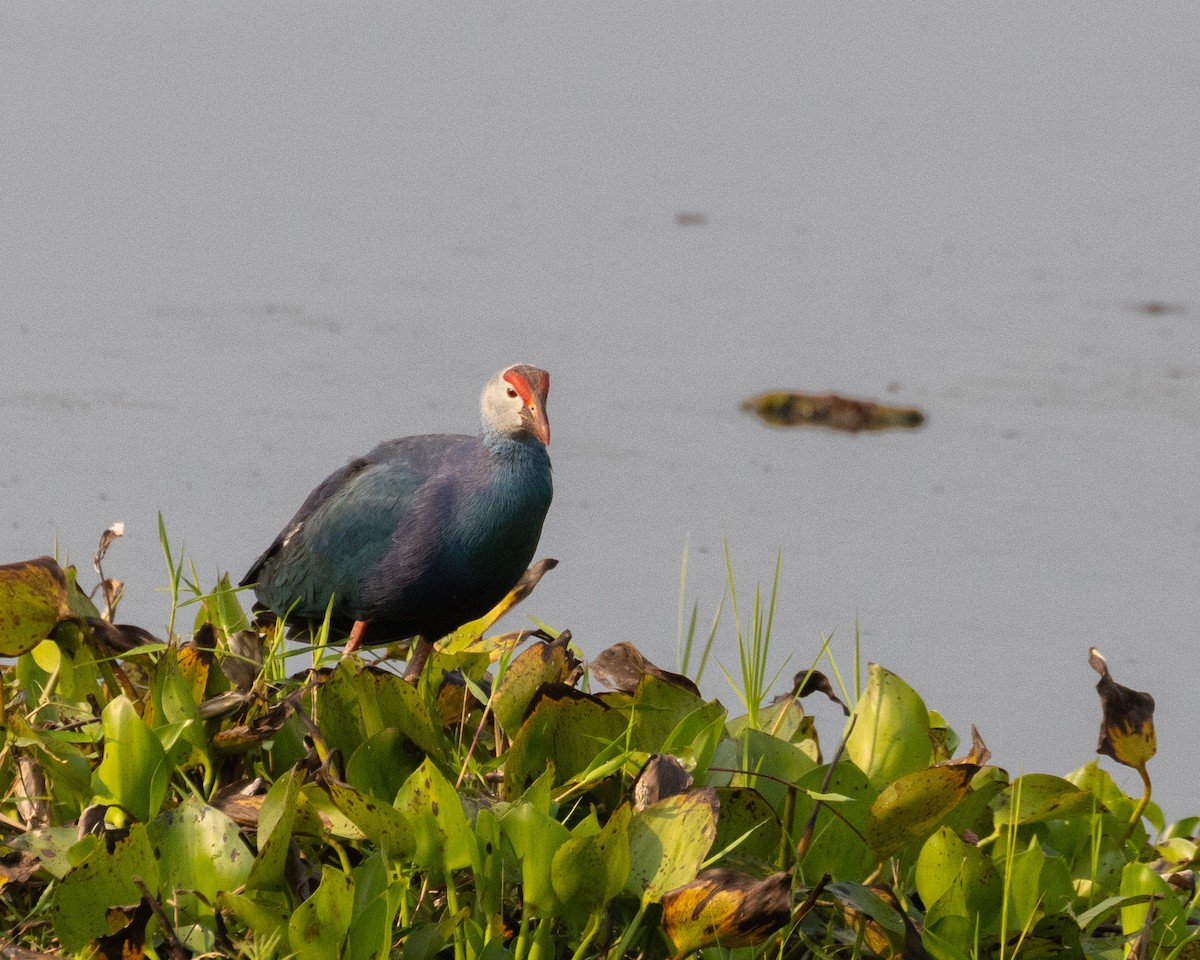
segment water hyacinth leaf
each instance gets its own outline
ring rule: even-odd
[[[364,665],[355,659],[343,658],[325,680],[318,695],[318,726],[330,749],[340,749],[348,758],[361,742],[385,729],[398,729],[427,755],[440,759],[449,756],[445,738],[421,692],[396,674]]]
[[[188,797],[178,806],[161,814],[147,826],[147,835],[158,855],[162,889],[199,893],[210,902],[221,892],[238,889],[248,877],[254,857],[241,838],[238,827],[229,817],[195,797]]]
[[[1038,838],[1032,837],[1026,848],[1015,853],[1007,868],[1011,878],[1009,884],[1010,916],[1015,915],[1016,927],[1029,930],[1041,917],[1066,911],[1074,896],[1069,868],[1062,856],[1048,856]]]
[[[690,745],[692,741],[681,727],[690,726],[702,727],[706,716],[701,712],[705,704],[702,698],[691,690],[666,681],[656,676],[648,674],[639,681],[633,696],[632,732],[631,745],[635,749],[652,753],[671,749],[675,744]],[[696,722],[688,724],[693,717]]]
[[[993,804],[997,822],[1025,825],[1050,820],[1090,814],[1099,804],[1091,793],[1080,789],[1065,779],[1047,774],[1027,774],[1018,778],[1001,793]]]
[[[48,827],[31,830],[16,835],[6,840],[3,844],[13,851],[35,856],[37,863],[52,876],[57,879],[63,878],[76,863],[70,858],[70,851],[80,840],[78,828],[74,826],[68,827]]]
[[[947,827],[941,827],[925,842],[917,861],[915,876],[917,891],[928,908],[926,924],[944,937],[971,937],[975,931],[992,932],[997,929],[1004,892],[1004,879],[990,859],[974,845],[963,840]]]
[[[630,867],[628,828],[632,814],[631,806],[625,802],[619,806],[599,832],[586,835],[577,832],[564,843],[553,856],[551,868],[552,882],[558,901],[570,907],[572,913],[585,915],[597,912],[623,889]]]
[[[103,789],[102,794],[126,809],[137,821],[148,822],[159,811],[166,795],[171,771],[163,748],[159,740],[137,713],[133,703],[124,694],[112,700],[104,709],[101,717],[104,740],[103,758],[94,776]]]
[[[1152,921],[1156,938],[1169,946],[1184,942],[1182,938],[1188,935],[1186,924],[1186,914],[1168,882],[1147,863],[1131,862],[1124,866],[1121,877],[1120,894],[1124,897],[1139,897],[1134,901],[1125,903],[1120,910],[1122,929],[1126,936],[1135,936],[1145,928],[1147,916],[1153,905],[1154,915]]]
[[[629,824],[630,870],[626,886],[628,892],[641,898],[643,905],[658,902],[666,892],[690,882],[696,878],[716,836],[719,802],[715,788],[703,788],[667,798],[637,813]]]
[[[552,870],[554,855],[572,837],[565,826],[532,803],[522,801],[512,806],[500,819],[500,828],[511,844],[521,869],[522,891],[522,902],[532,917],[550,917],[556,915],[562,906],[553,887]]]
[[[766,863],[772,863],[779,853],[782,836],[781,820],[767,801],[756,789],[740,787],[717,788],[720,812],[713,847],[713,853],[730,849],[738,858],[750,858]]]
[[[609,708],[599,699],[561,684],[543,687],[532,710],[513,739],[505,761],[506,787],[516,795],[553,765],[556,785],[564,783],[587,771],[610,743],[624,738],[628,722],[620,712]]]
[[[788,784],[795,784],[816,768],[816,762],[798,745],[778,738],[763,730],[745,728],[739,738],[739,757],[736,766],[747,772],[736,774],[731,785],[752,787],[764,796],[781,817],[789,790]],[[754,776],[757,771],[770,776]]]
[[[809,883],[826,873],[848,880],[859,880],[866,877],[877,863],[863,835],[871,804],[880,792],[868,782],[865,774],[852,763],[839,762],[828,785],[823,784],[828,767],[815,768],[799,780],[795,811],[790,831],[792,836],[799,838],[812,814],[816,802],[811,794],[822,792],[848,799],[827,801],[818,812],[811,840],[801,863],[801,878]],[[837,814],[827,808],[836,803]]]
[[[387,728],[362,742],[348,759],[346,765],[346,779],[349,784],[375,798],[390,803],[404,782],[417,768],[425,757],[420,750],[400,731],[394,728]]]
[[[952,764],[916,771],[888,784],[871,805],[866,825],[866,836],[877,858],[882,861],[912,841],[924,839],[930,832],[965,796],[979,767],[973,764]]]
[[[1154,699],[1150,694],[1131,689],[1115,682],[1112,678],[1105,660],[1094,647],[1089,652],[1089,663],[1102,676],[1096,687],[1101,701],[1103,716],[1097,752],[1110,757],[1123,765],[1144,771],[1146,762],[1156,754],[1156,735],[1153,721]]]
[[[441,876],[448,871],[470,867],[478,868],[479,851],[458,794],[428,757],[403,785],[395,801],[395,807],[411,827],[415,838],[413,860],[420,866]]]
[[[347,935],[346,948],[342,956],[347,960],[370,960],[388,956],[397,913],[406,893],[404,884],[392,882],[393,869],[379,852],[374,852],[365,857],[351,872],[354,894],[353,920]]]
[[[409,855],[417,848],[413,827],[401,812],[389,805],[357,791],[353,787],[326,775],[320,780],[336,808],[340,811],[372,842],[379,846],[387,858],[396,859]]]
[[[144,824],[134,824],[126,838],[116,843],[111,854],[101,844],[81,863],[69,872],[54,890],[49,912],[54,931],[65,950],[73,952],[80,950],[91,940],[111,933],[108,923],[109,909],[115,906],[133,906],[140,902],[143,895],[133,878],[138,877],[154,895],[159,889],[158,863]]]
[[[289,845],[292,839],[303,775],[299,770],[291,770],[272,785],[259,811],[257,835],[257,854],[246,883],[247,889],[273,889],[282,883]]]
[[[16,657],[29,651],[49,635],[59,621],[70,616],[66,575],[60,566],[50,557],[41,557],[30,561],[0,565],[0,656]]]
[[[339,956],[349,930],[353,912],[354,892],[351,878],[339,870],[326,866],[322,868],[321,881],[315,892],[296,909],[288,923],[288,939],[297,960],[325,960]]]
[[[492,699],[492,709],[501,727],[510,737],[515,735],[525,717],[528,707],[543,684],[555,682],[561,683],[565,681],[569,672],[566,651],[562,646],[554,644],[535,643],[510,662],[494,692]]]
[[[872,784],[881,788],[907,774],[928,767],[932,758],[932,748],[929,736],[929,713],[919,695],[900,678],[877,664],[871,663],[869,667],[868,686],[854,710],[855,724],[846,746],[847,757],[865,773]]]
[[[785,925],[791,917],[791,874],[778,872],[761,880],[732,870],[717,869],[703,871],[694,881],[666,893],[662,899],[663,925],[675,948],[677,957],[683,957],[710,946],[719,946],[729,949],[761,943]]]

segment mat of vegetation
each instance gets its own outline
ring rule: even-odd
[[[1099,656],[1103,752],[1141,771],[1148,793],[1131,799],[1093,761],[1065,778],[1042,773],[1013,778],[993,764],[977,733],[968,748],[900,677],[877,665],[843,678],[825,640],[819,658],[829,675],[802,669],[790,693],[766,702],[771,601],[756,599],[743,622],[732,593],[737,711],[701,697],[692,680],[648,663],[631,643],[617,644],[581,665],[566,633],[543,630],[488,637],[491,615],[443,642],[414,687],[382,660],[371,663],[329,647],[285,645],[280,631],[253,626],[227,580],[205,590],[171,556],[164,539],[175,605],[162,637],[112,621],[120,584],[103,576],[94,601],[75,585],[76,571],[47,558],[0,566],[0,957],[77,956],[117,957],[446,958],[705,957],[1091,958],[1200,956],[1200,907],[1195,886],[1197,817],[1167,826],[1150,800],[1146,762],[1155,751],[1151,700],[1114,682]]]

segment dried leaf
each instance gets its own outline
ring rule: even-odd
[[[1089,650],[1089,664],[1102,676],[1096,687],[1101,700],[1103,715],[1097,752],[1108,756],[1122,764],[1143,771],[1147,762],[1156,752],[1156,736],[1153,722],[1154,700],[1150,694],[1133,690],[1115,682],[1112,678],[1105,659],[1094,647]]]
[[[845,715],[849,717],[850,711],[846,705],[835,693],[831,684],[826,675],[819,671],[813,670],[805,670],[797,673],[794,678],[792,691],[787,694],[783,694],[775,698],[771,703],[779,703],[805,697],[814,692],[824,693],[830,700],[838,704],[842,709]]]
[[[640,811],[666,797],[684,793],[693,787],[693,778],[683,767],[677,758],[668,754],[654,754],[647,762],[633,784],[634,806],[635,810]]]
[[[589,671],[598,681],[611,689],[632,694],[636,689],[643,675],[651,675],[663,681],[690,691],[699,697],[700,693],[695,684],[685,676],[661,669],[652,663],[629,641],[622,641],[605,649],[589,662]]]

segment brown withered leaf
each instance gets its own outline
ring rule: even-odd
[[[123,582],[115,578],[105,578],[101,564],[110,545],[118,538],[124,536],[124,525],[121,521],[112,525],[102,533],[93,561],[94,569],[101,578],[100,587],[104,600],[104,605],[101,615],[102,619],[111,621],[116,605],[119,600],[124,588]]]
[[[0,853],[0,888],[9,883],[22,883],[26,882],[35,875],[40,867],[40,860],[35,856],[25,851]]]
[[[283,701],[250,723],[242,724],[217,732],[212,738],[212,745],[222,752],[228,754],[242,753],[272,737],[282,728],[293,712],[293,706],[289,701]]]
[[[675,947],[677,958],[682,958],[706,947],[717,945],[727,948],[752,945],[763,942],[787,923],[792,914],[791,873],[781,871],[761,880],[740,872],[726,869],[711,869],[700,873],[694,881],[666,893],[662,898],[663,926]]]
[[[229,652],[221,659],[221,667],[227,678],[242,692],[249,692],[261,671],[263,662],[266,637],[262,631],[255,629],[245,629],[233,634],[229,639]]]
[[[1112,678],[1104,658],[1094,647],[1089,649],[1089,664],[1102,676],[1096,686],[1101,702],[1103,715],[1097,752],[1108,756],[1122,764],[1144,772],[1146,763],[1156,752],[1156,735],[1153,722],[1154,698],[1148,693],[1136,691],[1115,682]]]
[[[819,394],[788,391],[772,391],[742,401],[741,410],[755,414],[765,423],[772,426],[821,426],[845,432],[876,431],[891,428],[918,428],[925,422],[925,414],[917,408],[895,406],[878,402],[847,397],[835,393]]]
[[[792,692],[777,696],[772,702],[777,703],[805,697],[814,692],[824,693],[829,699],[841,707],[845,715],[849,717],[850,711],[846,705],[836,694],[826,675],[819,671],[813,670],[803,670],[794,675]]]
[[[147,630],[131,624],[114,624],[105,619],[89,617],[86,621],[101,652],[108,656],[129,652],[141,646],[163,642]]]
[[[668,754],[653,754],[639,773],[633,784],[634,810],[638,811],[669,796],[685,793],[693,786],[693,778],[684,768],[677,758]]]
[[[667,683],[680,687],[700,696],[699,690],[690,679],[682,675],[661,669],[652,663],[629,641],[622,641],[605,649],[589,662],[589,671],[598,681],[613,690],[633,694],[643,676],[648,674]]]
[[[91,942],[89,955],[104,960],[141,960],[145,952],[145,932],[148,921],[154,915],[147,899],[143,899],[133,906],[113,906],[108,909],[106,919],[110,931],[108,935],[97,938]]]

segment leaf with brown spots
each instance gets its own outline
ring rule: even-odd
[[[60,566],[51,557],[42,557],[29,561],[0,565],[0,656],[16,657],[29,651],[48,636],[58,622],[71,614],[68,601],[66,575]]]

